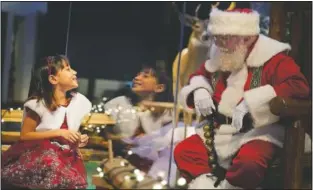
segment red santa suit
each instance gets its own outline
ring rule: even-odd
[[[218,159],[219,165],[227,170],[226,175],[226,179],[220,184],[219,188],[233,188],[237,187],[246,188],[256,188],[261,182],[270,161],[273,157],[283,145],[284,135],[284,126],[278,123],[280,117],[273,115],[270,111],[269,104],[270,100],[277,96],[293,98],[307,98],[309,94],[309,90],[308,83],[297,65],[291,57],[287,56],[284,52],[292,49],[288,44],[282,43],[267,37],[263,35],[259,35],[248,56],[244,67],[239,71],[228,74],[224,73],[220,73],[218,78],[215,77],[219,70],[219,66],[214,64],[208,60],[190,77],[190,84],[184,87],[180,94],[180,100],[186,110],[191,110],[194,108],[193,97],[193,93],[196,89],[205,88],[213,99],[218,105],[218,112],[229,118],[233,116],[233,111],[240,101],[244,100],[254,121],[253,128],[245,133],[237,133],[236,129],[229,124],[221,124],[215,131],[214,145]],[[189,180],[196,179],[190,183],[190,188],[214,188],[215,178],[207,176],[212,170],[208,163],[209,156],[205,143],[203,128],[197,128],[197,134],[188,138],[176,146],[174,153],[176,163],[183,176]],[[222,28],[224,33],[236,35],[246,35],[258,33],[258,20],[255,18],[255,27],[249,26],[249,30],[245,31],[235,25],[230,25],[226,28]],[[219,11],[210,16],[211,21],[211,31],[213,34],[222,29],[217,26],[219,21],[223,19],[227,21],[229,15],[218,15],[223,11]],[[242,15],[232,12],[231,16],[235,18],[246,19]],[[211,57],[213,56],[217,46],[213,46],[211,50]]]

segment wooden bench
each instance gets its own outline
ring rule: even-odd
[[[107,142],[103,141],[101,142],[104,146],[106,145],[108,149],[108,153],[106,152],[92,149],[88,149],[84,148],[80,149],[83,155],[84,159],[85,160],[92,159],[101,160],[109,156],[112,160],[113,156],[113,153],[112,140],[110,139],[109,138]],[[90,113],[89,115],[85,116],[82,122],[82,126],[95,125],[114,125],[115,121],[108,116],[108,115],[100,113]],[[17,122],[21,123],[22,122],[23,114],[23,110],[1,110],[1,116],[2,122]],[[1,131],[1,136],[2,150],[5,151],[10,146],[5,144],[11,144],[18,141],[20,138],[20,132],[6,131]],[[97,143],[101,141],[100,137],[99,139],[91,137],[90,139],[90,143]]]

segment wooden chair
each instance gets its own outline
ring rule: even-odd
[[[305,100],[298,100],[276,97],[271,100],[270,105],[271,112],[276,115],[282,117],[283,122],[287,125],[286,130],[284,143],[284,147],[282,155],[283,159],[279,159],[275,160],[271,169],[269,170],[267,178],[271,178],[275,183],[282,183],[272,188],[282,187],[286,189],[298,189],[303,188],[303,182],[302,178],[303,168],[311,167],[312,153],[304,153],[304,147],[305,131],[309,131],[310,127],[312,127],[311,120],[311,116],[312,114],[311,109],[312,105],[311,101]],[[174,107],[173,103],[151,102],[147,102],[146,105],[152,107],[156,109],[173,109]],[[180,106],[178,109],[182,109]]]
[[[310,130],[312,126],[311,119],[312,112],[311,108],[312,106],[312,102],[308,100],[297,100],[285,98],[277,97],[272,99],[270,103],[270,107],[271,111],[274,115],[281,116],[283,121],[287,124],[285,136],[284,146],[281,165],[282,167],[282,183],[283,188],[288,189],[299,189],[303,188],[303,169],[306,167],[311,167],[312,153],[304,153],[304,148],[305,132]]]

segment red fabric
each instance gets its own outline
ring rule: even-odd
[[[262,75],[261,80],[261,86],[268,84],[272,86],[276,92],[277,96],[284,97],[293,98],[304,99],[308,98],[310,91],[309,85],[305,77],[301,72],[299,67],[292,58],[288,56],[283,53],[279,53],[271,58],[263,67]],[[227,88],[227,82],[226,82],[228,74],[224,74],[224,77],[220,77],[216,85],[216,88],[212,99],[218,103],[220,102],[222,93]],[[205,77],[210,81],[211,74],[205,68],[203,63],[200,68],[190,76],[190,80],[194,76],[201,75]],[[250,85],[252,77],[252,70],[250,67],[248,71],[248,77],[244,89],[246,91],[250,89]],[[190,108],[194,108],[193,99],[193,93],[190,94],[187,100],[187,104]]]
[[[255,140],[243,145],[234,159],[233,159],[231,167],[228,170],[226,174],[226,178],[230,184],[235,185],[233,186],[241,187],[245,189],[254,189],[258,187],[261,183],[269,166],[269,164],[281,149],[275,145],[269,142],[259,140]]]
[[[25,141],[20,141],[10,147],[6,152],[2,153],[1,174],[2,180],[9,184],[12,184],[16,186],[23,187],[41,189],[49,189],[54,188],[58,189],[63,188],[68,189],[83,188],[87,188],[86,173],[82,159],[78,156],[77,149],[71,145],[71,149],[62,149],[58,146],[54,144],[51,144],[51,140],[45,139],[47,140]],[[69,144],[64,138],[56,138],[52,140],[59,142],[61,144]],[[68,129],[66,118],[61,127],[63,129]]]
[[[252,9],[246,8],[236,8],[232,10],[226,10],[226,12],[231,12],[246,13],[251,13],[254,11]]]
[[[272,159],[279,148],[271,143],[259,140],[255,140],[247,143],[241,147],[238,153],[235,157],[231,166],[227,171],[226,176],[226,180],[231,184],[235,186],[243,188],[252,189],[258,187],[262,181],[265,173],[268,167],[269,163]],[[174,151],[174,157],[178,168],[184,178],[189,182],[193,179],[202,174],[209,173],[212,171],[208,164],[208,157],[207,150],[203,143],[201,139],[198,135],[194,135],[179,143],[176,147]]]

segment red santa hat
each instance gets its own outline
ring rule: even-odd
[[[212,10],[210,14],[210,18],[208,28],[209,32],[213,35],[239,35],[244,36],[255,35],[259,34],[260,30],[259,23],[259,13],[250,9],[234,9],[230,11],[223,11],[216,8],[212,8]]]

